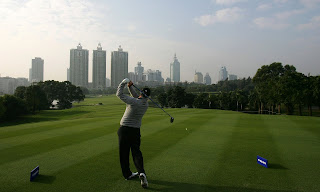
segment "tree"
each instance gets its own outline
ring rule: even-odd
[[[184,106],[185,106],[185,101],[184,101],[186,93],[184,88],[183,88],[179,86],[174,86],[174,88],[169,90],[168,93],[168,103],[169,107],[176,108],[180,108]]]
[[[14,94],[14,96],[19,97],[17,98],[24,99],[25,98],[26,88],[25,86],[20,86],[16,88]]]
[[[3,103],[4,97],[2,96],[0,96],[0,122],[5,120],[5,115],[6,109],[4,105],[4,101]]]
[[[320,111],[320,76],[316,76],[314,80],[314,84],[313,88],[314,86],[313,96],[315,100],[315,102],[318,106]]]
[[[294,99],[296,94],[297,96],[299,91],[298,88],[297,89],[298,85],[301,82],[297,81],[297,74],[296,69],[294,66],[286,65],[284,68],[284,73],[280,80],[280,84],[281,96],[282,103],[286,106],[287,110],[287,114],[291,115],[294,111],[294,106],[295,102]]]
[[[52,80],[50,81],[41,82],[38,84],[45,93],[47,98],[48,105],[49,107],[54,100],[58,100],[58,108],[61,109],[67,109],[72,107],[72,102],[75,101],[79,102],[83,100],[84,100],[85,96],[82,91],[82,89],[86,90],[88,90],[83,88],[77,87],[70,82],[68,81],[61,82]]]
[[[260,113],[262,113],[264,106],[265,105],[269,104],[271,107],[273,113],[274,106],[278,104],[278,112],[280,111],[280,107],[281,101],[279,85],[280,77],[283,75],[284,69],[281,63],[276,63],[276,62],[269,65],[264,65],[260,68],[258,70],[253,79],[254,84],[255,82],[256,90],[257,91],[260,101]]]
[[[312,116],[312,106],[315,101],[315,98],[313,93],[315,89],[314,84],[315,86],[316,77],[314,77],[309,75],[305,77],[305,84],[306,86],[304,90],[306,101],[307,107],[308,105],[309,116]]]
[[[249,107],[254,110],[258,109],[259,112],[260,110],[260,101],[258,93],[256,89],[252,89],[254,90],[251,90],[248,97],[249,103]]]
[[[157,99],[159,103],[162,107],[167,107],[168,105],[167,95],[164,91],[163,93],[160,93],[157,97]]]
[[[185,103],[188,107],[189,108],[193,108],[193,104],[196,96],[194,94],[190,93],[186,93],[185,98]]]
[[[206,109],[210,107],[209,104],[209,94],[207,93],[201,93],[195,97],[194,102],[193,104],[195,108],[201,108]]]
[[[25,101],[19,98],[12,95],[5,95],[2,97],[0,97],[0,113],[1,121],[10,120],[14,119],[19,116],[25,114],[27,114],[27,110]],[[2,112],[2,116],[1,114]]]
[[[27,105],[30,111],[31,111],[34,115],[36,110],[40,110],[47,109],[51,106],[50,105],[48,101],[46,93],[43,91],[39,85],[32,85],[26,88],[25,99],[27,103]]]

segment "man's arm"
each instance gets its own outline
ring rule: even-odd
[[[117,89],[117,91],[116,96],[124,102],[128,104],[132,104],[136,103],[136,99],[127,95],[124,94],[123,91],[124,88],[127,83],[127,82],[123,80],[119,85]]]
[[[138,98],[139,96],[136,92],[132,85],[133,85],[132,81],[131,80],[128,84],[129,89],[129,93],[135,98]]]

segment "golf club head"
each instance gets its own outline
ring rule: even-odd
[[[171,117],[170,122],[173,123],[174,119],[175,118]]]

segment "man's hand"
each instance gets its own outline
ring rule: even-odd
[[[131,82],[130,81],[128,78],[124,78],[126,79],[123,79],[122,84],[127,83]]]
[[[128,84],[128,87],[130,87],[134,84],[133,83],[131,80]]]

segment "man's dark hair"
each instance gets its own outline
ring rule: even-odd
[[[142,91],[144,94],[141,95],[146,98],[146,96],[145,96],[146,94],[149,98],[151,91],[149,88],[143,88]]]

